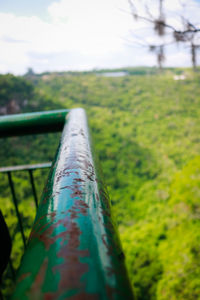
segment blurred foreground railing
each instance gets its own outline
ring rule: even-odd
[[[112,221],[108,196],[101,177],[95,168],[90,145],[86,116],[83,109],[73,109],[68,113],[61,139],[37,212],[36,217],[28,243],[18,272],[16,288],[12,299],[121,299],[133,299],[132,293],[124,263],[124,257],[116,230]],[[30,167],[29,171],[33,194],[35,189],[33,175]],[[11,190],[14,195],[11,173],[7,169]],[[42,132],[42,128],[38,126],[38,132]],[[37,207],[37,195],[34,201]],[[21,124],[17,131],[21,132]],[[2,127],[0,119],[0,133]],[[10,136],[12,130],[8,129]],[[30,132],[26,129],[25,134]]]

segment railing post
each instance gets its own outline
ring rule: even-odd
[[[33,195],[36,208],[37,210],[38,206],[38,200],[35,186],[34,181],[33,174],[33,170],[30,169],[28,170],[31,184]]]
[[[16,196],[13,182],[11,172],[7,172],[9,184],[11,190],[13,201],[15,208],[16,213],[18,220],[19,225],[22,238],[24,246],[25,249],[26,247],[26,243],[23,227],[21,217],[19,212],[17,200]]]
[[[111,216],[108,196],[102,180],[97,174],[92,157],[85,113],[83,109],[72,109],[68,116],[57,153],[49,175],[48,181],[38,208],[37,215],[21,265],[18,275],[18,283],[12,299],[77,299],[81,300],[104,299],[128,300],[133,298],[124,263],[124,257]]]

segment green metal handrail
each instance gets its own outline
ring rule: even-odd
[[[34,224],[17,277],[18,281],[12,299],[80,299],[84,300],[91,299],[114,299],[118,300],[125,299],[134,299],[124,263],[124,257],[116,230],[112,220],[108,195],[101,177],[97,173],[93,161],[85,113],[83,109],[72,109],[67,116],[59,146],[37,212]]]
[[[2,137],[17,136],[22,135],[33,134],[62,131],[66,116],[69,110],[65,109],[63,110],[59,110],[43,112],[28,113],[24,114],[20,114],[4,116],[0,118],[0,138]]]

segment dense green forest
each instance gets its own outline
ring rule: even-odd
[[[200,300],[200,133],[199,117],[200,113],[200,75],[188,69],[167,69],[162,73],[157,73],[157,69],[139,68],[129,68],[121,70],[110,70],[127,73],[120,77],[104,76],[109,71],[48,73],[18,77],[7,75],[0,75],[0,110],[2,114],[65,108],[82,107],[86,109],[92,137],[97,155],[99,156],[111,199],[113,213],[117,223],[126,258],[126,261],[135,295],[138,300],[154,299],[161,300]],[[3,139],[1,140],[0,155],[1,166],[52,161],[61,134],[43,135]],[[13,206],[10,200],[10,192],[7,186],[7,177],[0,173],[0,206],[7,220],[11,234],[15,241],[12,254],[16,269],[19,263],[21,244]],[[26,174],[22,172],[14,176],[23,221],[27,228],[27,237],[32,224],[35,212],[29,185]],[[38,195],[40,194],[48,173],[46,170],[35,171]],[[185,74],[185,80],[175,80],[174,75]],[[12,282],[7,279],[7,286]]]

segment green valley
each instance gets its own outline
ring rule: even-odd
[[[80,107],[85,108],[88,116],[90,131],[96,153],[100,160],[111,201],[113,214],[117,224],[126,258],[126,263],[137,300],[191,300],[200,299],[200,161],[200,76],[198,72],[194,73],[189,69],[166,69],[162,74],[153,68],[128,68],[111,71],[126,72],[125,76],[105,76],[109,71],[47,73],[22,77],[15,77],[11,75],[0,75],[0,108],[9,113]],[[1,166],[52,161],[61,134],[43,135],[2,139],[0,150]],[[17,232],[16,222],[5,175],[0,174],[0,204],[16,242],[12,255],[16,260],[15,268],[19,265],[20,237]],[[20,207],[27,230],[26,235],[28,236],[34,217],[31,194],[25,174],[13,177],[18,187],[18,196],[21,200]],[[36,175],[37,190],[40,195],[47,176],[47,171],[37,170]],[[186,79],[176,80],[175,75],[184,74]]]

